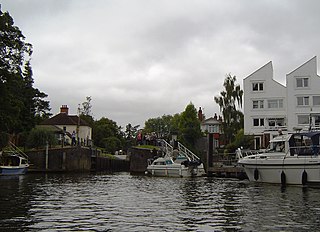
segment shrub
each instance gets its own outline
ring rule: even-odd
[[[27,140],[27,147],[32,148],[38,148],[45,147],[48,141],[49,146],[53,146],[57,144],[57,139],[53,131],[47,129],[41,128],[35,128],[31,130]]]

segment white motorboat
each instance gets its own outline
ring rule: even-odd
[[[320,131],[312,131],[308,132],[302,132],[290,134],[276,138],[270,141],[270,148],[263,153],[251,154],[246,153],[240,149],[237,150],[238,164],[243,167],[250,181],[270,183],[275,183],[284,185],[288,184],[297,185],[303,185],[320,184],[320,167],[319,144]]]
[[[178,143],[178,149],[174,150],[171,145],[163,141],[165,148],[165,154],[161,157],[156,158],[148,160],[148,164],[147,168],[146,173],[153,176],[181,177],[186,177],[201,176],[205,175],[204,166],[199,157],[198,157],[189,150],[182,145],[183,144]]]

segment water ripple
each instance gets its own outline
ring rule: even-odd
[[[1,190],[0,195],[0,224],[2,229],[22,231],[183,231],[316,231],[320,223],[320,193],[315,189],[306,190],[298,187],[289,187],[283,191],[279,186],[250,184],[249,182],[230,179],[206,178],[159,178],[129,175],[127,172],[113,175],[53,175],[29,174],[25,176],[13,179],[0,179]]]

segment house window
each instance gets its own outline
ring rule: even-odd
[[[207,129],[208,133],[218,133],[219,131],[219,126],[217,125],[210,124],[206,126],[206,131]]]
[[[320,96],[313,96],[313,105],[316,106],[320,106]]]
[[[260,149],[261,145],[261,141],[260,137],[255,137],[254,140],[254,148],[258,150]]]
[[[268,108],[273,109],[279,108],[283,108],[283,99],[274,99],[272,100],[268,100]]]
[[[264,101],[262,100],[254,100],[252,101],[253,105],[253,109],[263,109],[264,107]]]
[[[219,148],[220,147],[219,144],[219,140],[218,139],[214,139],[214,146],[215,148]]]
[[[264,119],[262,118],[257,118],[253,119],[253,126],[257,127],[261,126],[264,126]]]
[[[297,97],[297,105],[300,106],[308,106],[309,104],[309,97]]]
[[[269,117],[268,122],[269,127],[284,126],[285,122],[284,124],[284,118],[270,118]]]
[[[252,83],[252,91],[263,91],[264,89],[264,83],[262,82],[254,82],[256,83]]]
[[[298,115],[298,124],[309,124],[309,115]]]
[[[307,82],[309,82],[309,78],[296,78],[296,84],[297,88],[309,87],[309,83]]]
[[[317,116],[314,116],[315,126],[320,126],[320,116],[319,115],[315,115]]]

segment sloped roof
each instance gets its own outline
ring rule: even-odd
[[[59,113],[51,118],[47,119],[40,123],[40,125],[77,125],[79,117],[76,115],[69,115],[65,113]],[[89,126],[89,124],[80,118],[80,126]]]
[[[204,122],[203,120],[201,124],[203,125],[208,124],[221,124],[222,122],[213,117],[209,117],[211,118],[205,119]]]

